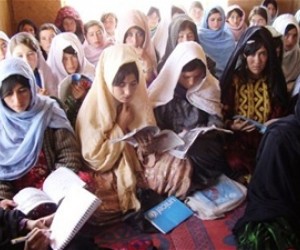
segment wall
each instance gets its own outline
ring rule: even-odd
[[[12,11],[12,2],[9,0],[1,0],[0,3],[0,24],[0,30],[4,31],[6,33],[10,36],[12,33],[13,28],[11,24],[12,16],[13,12]]]
[[[13,10],[13,14],[12,25],[13,31],[16,31],[17,26],[19,21],[23,19],[28,18],[30,19],[38,26],[46,22],[54,22],[58,10],[61,6],[61,1],[59,0],[11,0],[12,2]]]
[[[277,0],[279,10],[279,14],[288,13],[290,13],[295,14],[295,13],[299,8],[300,10],[300,1],[298,0]],[[259,5],[264,1],[260,0],[236,0],[228,0],[228,5],[233,4],[238,2],[238,4],[245,10],[247,17],[253,6],[258,5]]]

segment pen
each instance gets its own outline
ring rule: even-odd
[[[30,238],[32,236],[33,232],[28,233],[26,236],[24,236],[18,237],[11,240],[11,244],[13,245],[24,242]],[[42,231],[44,232],[51,232],[51,230],[47,229],[45,230]]]

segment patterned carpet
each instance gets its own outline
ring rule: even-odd
[[[235,223],[242,215],[244,211],[245,206],[244,204],[229,213],[222,219],[207,221],[203,221],[198,218],[193,216],[173,230],[172,232],[166,235],[159,233],[142,233],[126,223],[121,223],[99,230],[95,239],[98,246],[118,250],[149,250],[154,248],[161,250],[215,250],[231,250],[236,249],[234,238],[231,231]]]

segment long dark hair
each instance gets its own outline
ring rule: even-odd
[[[264,27],[256,26],[252,26],[247,29],[240,39],[232,55],[229,60],[223,73],[220,79],[221,95],[221,99],[222,103],[227,103],[227,99],[228,93],[231,87],[233,79],[233,75],[237,72],[242,72],[239,74],[247,80],[247,75],[248,75],[245,71],[246,63],[243,55],[245,52],[249,53],[256,50],[261,47],[262,43],[266,47],[268,55],[268,59],[267,64],[265,69],[265,73],[272,97],[272,98],[276,97],[283,107],[286,107],[288,101],[287,88],[285,78],[278,58],[274,46],[273,46],[271,33]],[[249,42],[253,40],[254,42],[252,46]]]
[[[138,83],[139,81],[139,73],[138,68],[135,62],[131,62],[121,65],[115,76],[113,82],[112,86],[118,86],[122,83],[126,76],[130,74],[134,74],[137,80]]]

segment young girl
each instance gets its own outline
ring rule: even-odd
[[[56,75],[52,69],[48,66],[43,57],[40,48],[39,44],[36,38],[31,34],[26,32],[22,32],[13,36],[9,44],[9,50],[10,54],[14,57],[20,57],[29,64],[34,74],[37,86],[40,94],[44,94],[53,96],[57,96],[57,90],[58,80]]]
[[[29,186],[41,188],[43,181],[52,171],[61,166],[68,167],[77,171],[83,167],[78,145],[75,139],[72,127],[68,121],[64,111],[60,108],[56,100],[45,96],[38,95],[36,91],[36,85],[35,78],[31,69],[26,62],[18,58],[9,58],[0,63],[0,71],[1,75],[0,84],[0,94],[1,98],[0,103],[0,126],[1,140],[0,145],[1,151],[6,153],[0,155],[0,195],[1,199],[11,199],[21,189]]]
[[[100,55],[105,48],[113,44],[113,42],[107,38],[107,35],[104,27],[102,23],[98,21],[94,20],[90,21],[84,25],[84,29],[85,41],[83,45],[85,55],[89,62],[91,62],[95,67],[97,63],[98,63]]]
[[[249,25],[250,26],[264,26],[269,25],[269,17],[267,9],[263,6],[254,6],[251,10],[248,17]]]
[[[288,90],[290,94],[293,90],[296,78],[300,75],[300,50],[298,42],[299,42],[299,27],[297,22],[295,18],[292,14],[283,14],[278,16],[274,22],[273,27],[282,35],[283,39],[283,45],[284,49],[283,56],[282,66],[286,81]]]
[[[48,57],[47,62],[56,74],[58,77],[58,81],[60,82],[69,75],[76,73],[80,73],[92,79],[94,78],[95,68],[85,57],[83,47],[76,35],[70,32],[64,32],[54,37],[49,53]]]
[[[143,66],[143,72],[148,86],[156,76],[157,68],[157,60],[154,47],[151,40],[150,36],[150,32],[145,14],[138,10],[132,10],[128,11],[121,16],[118,27],[118,33],[117,42],[122,43],[128,44],[135,48],[136,51]]]
[[[155,109],[155,114],[158,125],[161,129],[169,129],[179,134],[197,127],[206,127],[210,126],[223,127],[221,111],[219,82],[210,73],[206,65],[206,58],[202,47],[197,43],[193,41],[188,41],[183,43],[178,44],[167,60],[165,65],[157,77],[148,89],[149,97]],[[194,189],[208,187],[214,183],[221,173],[227,173],[228,168],[223,150],[222,139],[222,135],[212,132],[198,137],[187,153],[187,158],[191,161],[193,169],[192,181]]]
[[[151,188],[164,195],[173,194],[184,198],[189,188],[191,169],[188,162],[176,161],[173,156],[173,164],[166,165],[166,161],[162,160],[157,166],[155,154],[149,158],[149,171],[144,169],[144,162],[140,163],[136,149],[124,142],[112,143],[113,139],[122,137],[130,131],[149,125],[156,125],[152,108],[147,97],[145,80],[134,49],[130,46],[122,44],[113,46],[104,50],[99,60],[97,76],[79,111],[76,126],[76,132],[81,143],[82,154],[93,174],[96,195],[101,196],[102,204],[95,214],[93,222],[99,224],[115,219],[131,211],[138,211],[141,206],[136,193],[138,188]],[[147,137],[140,140],[142,147],[140,153],[144,159],[154,151],[147,148],[147,142],[152,139]]]
[[[241,36],[245,31],[247,29],[247,25],[245,22],[245,13],[243,9],[238,5],[234,4],[235,5],[232,5],[227,8],[226,21],[226,25],[232,33],[236,42],[238,41]]]
[[[82,44],[84,41],[83,23],[81,18],[77,10],[70,6],[65,6],[61,8],[60,8],[58,12],[54,23],[58,29],[62,32],[71,32],[75,34]]]
[[[209,8],[206,8],[202,21],[201,25],[198,31],[199,39],[200,43],[204,50],[207,56],[216,62],[216,77],[220,78],[224,70],[228,60],[232,53],[235,47],[235,42],[233,36],[229,30],[225,29],[225,14],[223,9],[219,6],[213,6]]]
[[[60,98],[65,95],[63,86],[66,82],[70,83],[73,75],[75,74],[79,74],[79,79],[81,75],[82,75],[89,79],[89,81],[93,81],[95,72],[95,67],[85,58],[83,47],[76,35],[70,32],[66,32],[59,34],[53,39],[49,54],[47,61],[51,68],[55,71],[57,75],[59,80],[58,89],[58,97]],[[62,99],[68,117],[74,127],[78,110],[88,91],[90,87],[90,83],[86,84],[86,81],[78,81],[78,83],[69,85],[70,87],[68,91],[66,91],[70,93],[70,99],[66,102]]]
[[[45,23],[40,26],[38,34],[38,38],[43,55],[45,59],[46,61],[48,56],[48,55],[53,38],[60,32],[56,26],[54,24],[50,23]]]

